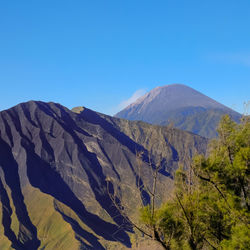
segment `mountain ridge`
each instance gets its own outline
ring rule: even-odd
[[[183,131],[110,117],[85,108],[78,114],[73,112],[59,104],[33,101],[20,104],[10,109],[0,112],[0,183],[1,187],[0,200],[0,249],[52,249],[59,245],[61,249],[95,249],[122,249],[131,248],[131,242],[130,237],[133,232],[130,223],[124,223],[124,218],[114,206],[110,198],[109,191],[119,199],[124,199],[133,210],[139,205],[137,201],[143,198],[144,202],[150,202],[145,186],[152,185],[151,171],[154,164],[162,163],[162,169],[159,176],[159,190],[167,190],[170,194],[173,184],[172,175],[180,162],[187,166],[191,156],[197,153],[206,153],[207,139]],[[139,174],[137,166],[137,152],[143,152],[143,175]],[[136,184],[139,179],[142,189],[138,194]],[[167,196],[166,191],[159,194],[162,198]],[[150,155],[152,162],[148,162]]]

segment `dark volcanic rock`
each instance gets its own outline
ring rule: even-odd
[[[113,204],[111,198],[113,194],[118,203],[120,198],[125,201],[136,210],[138,203],[137,192],[144,203],[151,202],[144,185],[151,186],[151,170],[157,163],[162,165],[161,174],[159,180],[159,188],[167,184],[169,193],[172,185],[172,175],[180,162],[187,166],[192,155],[196,153],[205,153],[207,140],[201,137],[182,131],[165,127],[154,126],[140,122],[132,122],[99,114],[85,108],[75,113],[58,104],[32,101],[20,104],[8,110],[0,112],[0,198],[1,202],[0,211],[1,220],[0,231],[0,249],[11,247],[15,249],[54,249],[102,249],[113,247],[118,250],[121,246],[129,248],[131,244],[129,236],[133,231],[129,223],[125,223],[123,217]],[[143,175],[138,168],[137,152],[143,152]],[[141,191],[136,191],[138,183]],[[166,190],[160,194],[166,196]]]

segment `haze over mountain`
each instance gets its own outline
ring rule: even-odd
[[[216,136],[216,127],[222,115],[229,114],[234,120],[239,121],[241,115],[238,113],[201,93],[183,84],[173,84],[155,88],[115,115],[117,117],[132,120],[139,120],[154,124],[165,125],[171,123],[173,123],[175,127],[185,130],[210,138]]]
[[[25,250],[46,249],[122,249],[131,247],[130,237],[133,233],[131,226],[125,222],[123,217],[113,204],[110,197],[110,193],[114,195],[118,201],[122,199],[133,208],[135,214],[141,198],[145,202],[151,202],[145,186],[152,186],[152,168],[157,164],[161,164],[158,187],[162,199],[166,199],[172,188],[173,183],[172,176],[180,161],[187,167],[191,156],[197,153],[206,153],[207,139],[176,129],[151,125],[141,122],[133,122],[100,114],[85,108],[77,108],[78,113],[73,112],[58,104],[32,101],[20,104],[8,110],[0,112],[0,249],[21,249]],[[138,168],[138,151],[143,153],[142,163],[143,175]],[[140,191],[136,188],[139,182]]]

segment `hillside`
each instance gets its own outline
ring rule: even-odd
[[[152,124],[165,125],[172,123],[177,128],[192,132],[208,138],[216,137],[216,128],[222,116],[222,115],[229,114],[232,118],[238,122],[241,116],[240,114],[193,89],[182,84],[173,84],[155,88],[115,115],[117,117],[132,120],[141,120]]]
[[[180,161],[187,166],[191,156],[197,153],[205,153],[207,142],[205,138],[175,129],[151,125],[141,122],[133,122],[100,114],[82,107],[77,114],[58,104],[32,101],[20,104],[8,110],[0,112],[0,222],[0,249],[99,249],[114,249],[131,248],[132,244],[130,238],[133,233],[131,226],[124,222],[124,218],[113,205],[109,194],[115,195],[116,199],[125,201],[135,214],[141,200],[149,202],[146,187],[152,185],[152,169],[156,164],[161,163],[162,167],[158,186],[161,198],[166,199],[173,185],[172,176]],[[143,152],[142,175],[139,170],[137,152]],[[139,180],[141,190],[135,187]]]

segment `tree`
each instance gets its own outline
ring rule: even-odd
[[[250,249],[250,231],[249,227],[250,217],[250,205],[249,201],[250,185],[250,118],[245,116],[239,125],[232,121],[229,116],[224,116],[221,121],[218,127],[218,138],[211,141],[207,156],[201,155],[195,156],[187,169],[181,166],[176,172],[174,176],[175,186],[172,196],[168,201],[157,208],[156,205],[158,174],[160,166],[151,166],[153,170],[152,174],[153,178],[152,185],[146,186],[140,182],[141,164],[141,153],[138,154],[138,176],[136,186],[140,194],[145,189],[150,196],[150,204],[142,203],[140,210],[140,223],[132,219],[126,211],[126,205],[118,198],[116,193],[110,194],[111,199],[126,221],[145,236],[150,238],[158,242],[166,249],[189,249],[193,250],[202,249]]]
[[[152,210],[150,206],[141,210],[141,216],[142,220],[145,224],[154,228],[162,242],[168,249],[250,249],[250,240],[249,221],[250,223],[249,198],[250,168],[250,122],[248,117],[245,117],[239,125],[231,120],[229,116],[224,116],[221,121],[218,127],[218,138],[210,142],[209,153],[207,157],[201,155],[195,156],[189,170],[184,170],[181,166],[175,175],[175,189],[172,198],[165,204],[155,211],[155,217],[150,217]]]
[[[152,182],[150,181],[148,185],[142,182],[141,178],[143,170],[142,168],[143,162],[142,160],[143,156],[143,152],[137,152],[137,163],[136,190],[133,190],[133,195],[137,197],[141,202],[140,212],[142,216],[139,221],[135,219],[130,215],[134,213],[131,211],[131,207],[128,206],[127,202],[122,199],[118,192],[121,187],[120,183],[120,187],[112,191],[111,192],[110,186],[115,186],[113,181],[110,177],[106,179],[107,183],[107,190],[110,197],[114,205],[119,212],[123,217],[125,221],[124,225],[125,224],[131,225],[135,229],[147,237],[158,242],[165,249],[169,249],[168,245],[166,244],[164,239],[158,229],[157,224],[158,211],[157,211],[156,207],[157,189],[158,175],[162,165],[154,165],[149,154],[148,161],[151,170]],[[143,192],[145,192],[150,196],[149,201],[144,200],[143,196]],[[123,183],[127,188],[134,189],[130,184]]]
[[[219,208],[223,211],[222,218],[227,221],[227,227],[222,229],[217,236],[219,246],[224,249],[250,249],[250,233],[249,229],[250,215],[249,199],[250,177],[250,122],[249,117],[244,117],[241,123],[237,124],[231,120],[229,116],[224,116],[218,128],[219,138],[211,143],[210,153],[208,158],[202,157],[196,157],[194,161],[194,168],[196,176],[205,184],[205,183],[216,191],[218,198],[217,202],[220,206]],[[215,225],[210,225],[209,229],[213,229],[218,225],[214,224]],[[238,246],[235,242],[236,237],[239,244]]]

